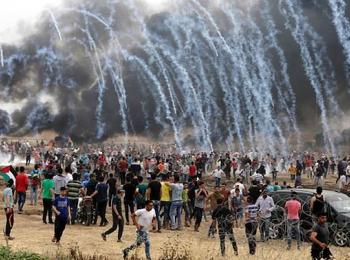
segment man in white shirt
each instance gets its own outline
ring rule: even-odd
[[[348,164],[348,166],[346,168],[346,176],[349,176],[350,178],[350,164]]]
[[[338,184],[339,191],[346,191],[347,187],[347,176],[345,175],[341,175],[339,179],[337,184]]]
[[[136,242],[131,245],[125,249],[123,251],[123,259],[127,259],[130,250],[132,250],[138,247],[143,243],[145,244],[145,248],[146,258],[147,260],[151,260],[150,249],[150,244],[148,231],[152,223],[152,225],[155,230],[156,224],[156,216],[155,211],[153,208],[153,201],[149,200],[145,202],[145,207],[146,208],[135,211],[131,216],[134,224],[137,228],[137,235]],[[136,221],[136,216],[138,217]]]
[[[182,167],[182,181],[184,182],[188,182],[189,170],[189,166],[186,162]]]
[[[267,241],[269,238],[269,229],[271,218],[271,212],[274,210],[275,206],[274,202],[272,198],[273,197],[268,196],[267,193],[266,189],[265,189],[262,194],[257,200],[256,205],[258,208],[258,214],[260,218],[259,224],[261,239],[263,241]]]
[[[234,194],[235,189],[238,188],[239,188],[241,196],[242,195],[244,195],[246,188],[244,184],[242,183],[241,178],[237,178],[237,182],[234,185],[232,191],[231,189],[231,194]]]
[[[220,187],[221,179],[221,175],[225,173],[224,172],[219,165],[218,167],[217,165],[217,169],[214,170],[212,174],[213,177],[214,175],[215,179],[215,183],[216,187]]]
[[[256,172],[251,176],[252,180],[254,180],[256,181],[260,184],[262,184],[264,177],[261,173]]]

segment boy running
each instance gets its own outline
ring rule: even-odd
[[[54,236],[51,242],[55,242],[58,246],[60,244],[60,240],[62,236],[64,230],[68,221],[71,217],[70,209],[69,204],[68,198],[66,196],[67,191],[66,187],[61,187],[60,190],[60,194],[55,200],[53,206],[53,212],[54,210],[56,216],[55,220],[54,231]]]

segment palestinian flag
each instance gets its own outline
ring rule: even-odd
[[[12,166],[9,166],[5,167],[1,169],[0,170],[0,175],[6,183],[10,179],[12,179],[14,182],[14,184],[16,179],[13,173],[14,170]]]

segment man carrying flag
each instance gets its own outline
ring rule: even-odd
[[[11,178],[13,181],[15,185],[15,179],[16,181],[15,175],[12,173],[15,172],[12,166],[10,165],[11,166],[2,167],[4,168],[0,169],[0,176],[3,178],[4,182],[8,182]]]

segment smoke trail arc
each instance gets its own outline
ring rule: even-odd
[[[348,72],[350,52],[348,33],[350,29],[348,13],[350,7],[342,0],[329,1],[325,3],[284,0],[274,2],[266,0],[257,1],[221,0],[214,1],[198,0],[165,1],[162,6],[149,5],[145,0],[82,0],[78,1],[67,1],[63,7],[53,10],[46,10],[35,31],[15,45],[0,43],[0,84],[1,120],[6,123],[1,125],[0,133],[19,136],[51,129],[63,135],[69,135],[80,141],[100,141],[110,137],[121,136],[126,142],[130,136],[143,136],[152,140],[174,142],[179,150],[186,150],[194,147],[207,150],[224,149],[286,155],[297,147],[316,145],[318,135],[322,136],[321,146],[332,153],[336,153],[342,130],[334,121],[347,117],[350,105],[346,103],[348,82],[339,84]],[[345,61],[343,71],[339,70],[338,62],[342,57]],[[341,52],[331,48],[336,45],[342,46]],[[329,29],[334,30],[335,39],[328,34]],[[313,13],[322,10],[317,18]],[[320,30],[324,24],[327,30]]]

